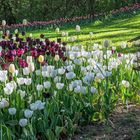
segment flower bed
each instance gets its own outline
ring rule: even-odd
[[[110,46],[110,42],[106,39],[102,45],[98,44],[91,44],[90,48],[85,49],[78,46],[72,46],[70,47],[58,40],[57,42],[52,42],[41,34],[39,39],[25,36],[24,31],[21,35],[17,33],[14,35],[8,34],[1,39],[0,44],[1,66],[0,75],[0,87],[1,91],[0,96],[0,106],[1,138],[10,140],[11,139],[46,139],[53,140],[65,137],[71,137],[74,133],[78,125],[88,124],[90,122],[108,120],[109,115],[113,112],[118,103],[122,103],[127,109],[129,102],[139,102],[140,98],[138,94],[139,88],[139,72],[132,69],[135,58],[135,54],[122,54],[117,52],[115,48]],[[76,30],[80,32],[80,26],[76,26]],[[121,46],[126,47],[124,43]]]
[[[10,30],[14,31],[16,29],[22,30],[21,31],[26,29],[27,30],[43,29],[47,27],[50,28],[54,28],[52,27],[57,28],[55,27],[63,25],[65,24],[66,26],[66,23],[71,24],[71,23],[75,23],[77,24],[81,23],[86,20],[90,20],[91,21],[94,16],[94,19],[98,18],[106,16],[109,14],[111,14],[113,18],[114,17],[119,16],[124,14],[131,13],[138,11],[140,7],[140,3],[137,3],[131,6],[126,6],[119,9],[115,9],[111,11],[108,13],[96,13],[93,15],[88,14],[88,15],[78,17],[68,18],[62,18],[54,20],[46,21],[40,21],[26,22],[28,23],[24,24],[25,21],[23,21],[23,23],[7,25],[4,28],[6,30]],[[2,30],[3,29],[3,26],[0,26],[0,30]]]

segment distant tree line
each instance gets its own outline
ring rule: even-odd
[[[23,18],[24,19],[28,19],[30,21],[40,21],[56,19],[63,17],[65,17],[82,16],[87,14],[102,13],[106,13],[110,11],[111,10],[119,8],[123,6],[131,5],[137,2],[140,2],[140,0],[0,0],[0,20],[1,20],[5,19],[9,24],[21,22]]]

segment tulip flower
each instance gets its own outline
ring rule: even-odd
[[[55,61],[59,61],[60,58],[59,55],[55,55],[54,59]]]
[[[15,115],[16,113],[16,108],[9,108],[8,111],[10,115]]]
[[[79,25],[76,25],[76,31],[79,32],[80,32],[81,29]]]
[[[26,59],[27,64],[33,63],[32,62],[32,56],[27,56]]]
[[[29,63],[28,66],[30,73],[34,72],[35,68],[33,61],[32,63]]]
[[[4,20],[2,20],[2,26],[6,26],[6,21]]]
[[[57,32],[55,33],[57,33],[61,32],[60,31],[59,27],[58,29],[57,27],[55,31]]]
[[[25,25],[27,25],[27,20],[25,19],[23,19],[23,25],[27,26]]]
[[[15,32],[16,35],[18,33],[18,29],[15,29],[14,33]]]
[[[25,127],[27,125],[28,121],[27,119],[21,119],[19,120],[19,124],[21,127]]]
[[[103,44],[105,48],[106,46],[106,48],[109,47],[110,43],[110,41],[108,40],[104,40]]]
[[[41,63],[44,61],[44,57],[45,56],[41,55],[38,57],[38,61]]]
[[[9,69],[8,69],[10,73],[14,74],[16,70],[15,67],[15,65],[14,64],[10,64],[9,67]]]

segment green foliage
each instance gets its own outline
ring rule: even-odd
[[[29,20],[29,21],[40,20],[47,20],[59,18],[64,17],[66,17],[81,16],[87,14],[102,13],[106,12],[107,13],[111,10],[119,8],[123,6],[130,5],[137,2],[140,2],[140,0],[126,0],[128,1],[120,0],[74,0],[15,0],[0,0],[0,6],[1,4],[0,13],[0,18],[1,20],[4,19],[9,23],[16,23],[20,22],[25,18]]]
[[[0,127],[0,140],[12,140],[11,132],[10,132],[9,128],[4,125],[1,124]]]

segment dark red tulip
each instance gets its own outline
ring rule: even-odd
[[[9,66],[8,64],[2,64],[1,66],[3,70],[8,70]]]
[[[28,67],[28,65],[26,61],[27,60],[22,59],[19,59],[19,65],[23,68]]]
[[[16,52],[18,57],[22,57],[20,56],[24,54],[24,49],[20,49],[20,47]]]

